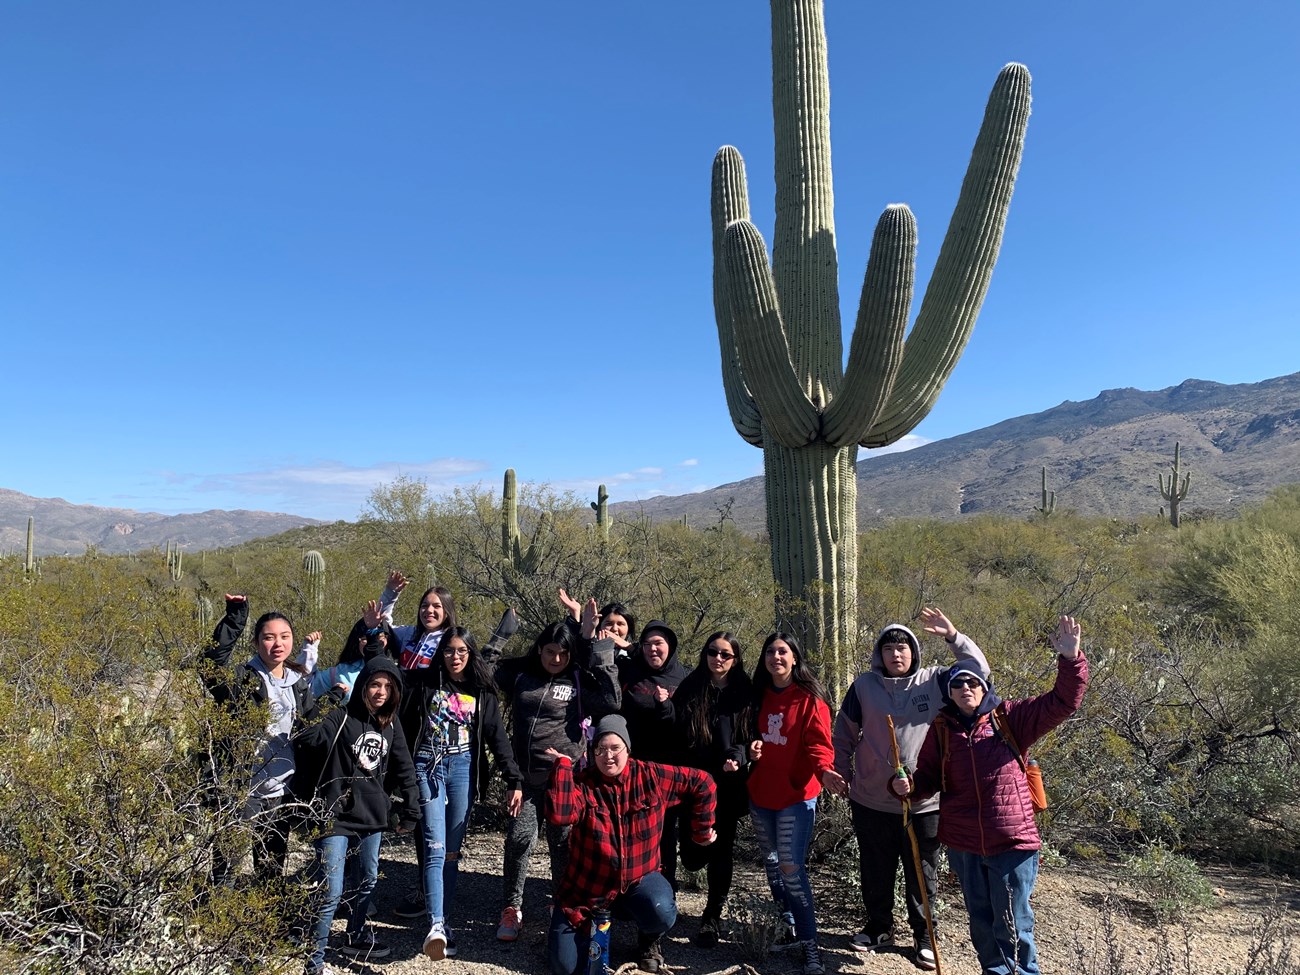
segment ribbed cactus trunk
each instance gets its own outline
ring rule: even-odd
[[[1022,65],[1007,65],[995,84],[956,209],[914,327],[906,333],[915,273],[916,227],[909,208],[897,204],[885,208],[874,234],[847,366],[844,362],[833,212],[826,43],[821,0],[771,0],[775,145],[776,223],[770,264],[762,236],[751,222],[743,161],[734,147],[722,147],[714,161],[712,199],[715,304],[725,393],[734,426],[745,440],[764,449],[767,516],[775,580],[801,610],[778,605],[778,622],[802,635],[814,651],[820,650],[829,681],[839,691],[848,683],[844,657],[857,637],[857,446],[881,447],[899,440],[929,412],[969,338],[999,249],[1029,113],[1029,75]]]

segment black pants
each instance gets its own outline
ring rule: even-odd
[[[719,801],[717,809],[715,827],[717,838],[712,845],[700,846],[691,840],[689,816],[681,816],[680,856],[682,865],[689,870],[698,870],[707,866],[707,901],[703,917],[717,919],[721,917],[732,885],[734,866],[734,848],[739,822],[748,812],[742,808],[727,808]]]
[[[900,859],[903,865],[908,923],[914,934],[925,932],[926,925],[909,836],[901,813],[887,813],[871,809],[854,801],[851,805],[854,828],[859,848],[861,894],[866,913],[865,926],[867,933],[877,936],[893,930],[894,885]],[[939,843],[937,837],[939,812],[935,812],[912,816],[912,824],[916,833],[928,899],[933,903],[935,896]]]
[[[240,811],[240,819],[254,831],[253,855],[255,874],[260,881],[282,876],[287,858],[289,833],[293,824],[291,815],[282,807],[284,796],[270,798],[250,797]],[[221,886],[230,883],[239,858],[226,856],[219,843],[213,854],[213,882]]]

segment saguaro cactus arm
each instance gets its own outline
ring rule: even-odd
[[[905,435],[927,415],[956,364],[973,330],[1000,248],[1016,176],[1022,155],[1031,102],[1031,78],[1025,65],[1012,63],[1004,66],[993,87],[958,200],[914,326],[906,342],[902,367],[883,416],[861,442],[864,447],[887,446]]]
[[[915,217],[905,205],[890,205],[881,216],[874,233],[843,385],[826,410],[822,436],[834,446],[848,446],[862,440],[878,419],[890,393],[903,358],[904,340],[914,288],[917,235]]]
[[[751,391],[768,432],[787,447],[803,446],[816,438],[820,427],[818,409],[810,400],[796,373],[762,236],[752,223],[737,220],[728,227],[724,247],[728,285],[737,326],[735,340],[743,368],[752,383]]]
[[[750,215],[744,164],[739,152],[733,147],[723,146],[716,155],[713,166],[711,204],[713,260],[713,287],[715,318],[718,330],[724,391],[733,425],[743,439],[756,446],[762,446],[762,422],[756,405],[747,387],[734,336],[735,327],[726,282],[725,260],[723,254],[724,240],[727,226],[737,220],[748,220]]]

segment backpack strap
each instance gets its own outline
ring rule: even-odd
[[[1009,716],[1006,709],[1006,702],[1001,700],[991,714],[991,721],[994,729],[1006,745],[1010,748],[1023,772],[1028,772],[1024,753],[1018,745],[1010,729],[1009,722]]]

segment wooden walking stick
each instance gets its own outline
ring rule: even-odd
[[[935,956],[935,969],[938,975],[942,975],[942,971],[939,946],[934,926],[932,912],[928,896],[927,885],[919,850],[919,845],[910,811],[910,798],[902,798],[904,825],[909,837],[915,871],[920,892],[922,905],[932,950]],[[892,715],[886,715],[891,736],[892,754],[897,777],[907,779],[907,772],[902,762]]]

